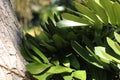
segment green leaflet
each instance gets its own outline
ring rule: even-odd
[[[95,47],[98,49],[95,49],[101,51],[97,53],[103,54],[98,56],[100,56],[100,57],[109,61],[116,61],[114,62],[120,63],[120,60],[112,56],[106,52],[104,47]]]
[[[118,33],[114,32],[115,40],[116,38],[117,42],[119,42],[120,45],[120,35]]]
[[[41,31],[40,35],[37,37],[45,41],[48,41],[49,40],[49,36],[48,35],[45,31]]]
[[[109,46],[113,49],[116,54],[120,56],[120,47],[118,43],[116,42],[115,42],[109,38],[107,36],[107,41]]]
[[[51,75],[63,73],[69,73],[73,71],[72,69],[61,66],[51,66],[53,67],[49,67],[51,68],[44,73],[40,75],[36,76],[33,76],[39,80],[42,80],[40,79],[45,80],[46,80],[48,76],[49,77]]]
[[[26,65],[27,70],[31,73],[33,74],[37,74],[41,73],[51,66],[50,64],[37,63],[30,63]]]
[[[32,76],[39,80],[42,80],[40,79],[45,80],[47,79],[47,78],[50,74],[49,73],[45,73],[47,74],[37,75]]]
[[[45,63],[49,63],[49,61],[47,57],[38,49],[33,45],[32,44],[30,45],[32,50],[41,58],[42,58],[42,59]]]
[[[68,57],[70,61],[70,66],[74,67],[76,69],[80,69],[80,64],[78,60],[75,55],[72,54],[69,56]]]
[[[44,45],[47,50],[51,52],[55,52],[56,50],[56,48],[48,43],[42,40],[42,45]]]
[[[82,18],[74,15],[72,14],[66,13],[64,13],[62,14],[63,18],[77,22],[86,24],[91,25],[91,23],[87,18],[83,17]]]
[[[105,63],[110,64],[110,60],[111,62],[112,60],[108,58],[103,55],[103,52],[107,52],[105,51],[105,47],[101,47],[97,46],[99,47],[95,47],[95,54],[100,57],[101,61]],[[104,64],[104,66],[105,66],[105,65]]]
[[[47,72],[47,73],[56,74],[67,72],[69,73],[73,71],[72,69],[66,67],[60,66],[54,66],[50,68]]]
[[[116,21],[116,25],[120,26],[120,4],[118,2],[114,2],[112,8],[113,6],[113,11],[115,15],[114,18],[115,16]]]
[[[91,55],[90,55],[88,51],[87,51],[80,45],[75,41],[73,42],[71,42],[71,44],[73,48],[83,59],[92,64],[100,68],[102,68],[104,67],[100,65],[102,64],[98,64],[100,63]]]
[[[67,28],[71,27],[82,26],[88,26],[88,24],[82,23],[77,22],[69,20],[63,20],[59,21],[56,25],[60,28],[66,28],[69,27]]]
[[[108,58],[112,60],[114,63],[114,61],[119,64],[120,64],[120,60],[112,56],[105,52],[103,52],[103,55]]]
[[[94,47],[91,40],[89,39],[85,36],[83,36],[83,41],[87,46],[88,47],[93,51],[93,47]]]
[[[74,77],[81,80],[86,80],[86,72],[81,70],[79,70],[72,73],[73,78]]]
[[[26,42],[24,48],[26,52],[27,55],[28,53],[28,55],[33,61],[34,62],[35,61],[41,63],[41,60],[40,62],[39,58],[32,54],[30,52],[28,49],[28,45],[26,44],[30,44]]]
[[[57,34],[54,34],[52,37],[56,47],[59,49],[63,47],[63,44],[65,46],[67,42],[68,41],[65,41],[62,37]]]
[[[72,76],[70,75],[66,75],[68,76],[63,76],[63,79],[66,80],[73,80]]]
[[[22,55],[24,58],[25,59],[28,61],[33,61],[30,57],[30,55],[29,57],[25,49],[24,50],[24,46],[22,46],[20,50]]]

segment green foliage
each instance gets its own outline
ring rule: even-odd
[[[64,27],[64,24],[66,28],[66,26],[72,27],[77,25],[78,26],[86,26],[83,28],[91,28],[95,29],[95,33],[97,33],[94,35],[101,35],[99,36],[103,35],[103,36],[108,34],[101,34],[101,32],[105,31],[106,28],[107,30],[106,32],[111,30],[108,30],[108,28],[112,28],[112,30],[118,28],[119,26],[119,19],[120,13],[119,15],[119,10],[116,10],[120,8],[119,5],[120,7],[119,3],[115,2],[111,2],[110,0],[89,0],[89,1],[85,3],[87,4],[82,5],[84,4],[79,4],[78,2],[74,2],[74,3],[76,10],[67,9],[69,13],[65,13],[63,14],[63,18],[65,18],[65,22],[64,20],[59,22],[58,26],[61,27],[62,23]],[[73,20],[74,22],[75,23],[71,26],[69,25],[65,25],[66,24],[70,24]],[[67,22],[66,22],[66,19],[71,21]]]
[[[40,34],[35,34],[35,36],[29,35],[31,34],[26,34],[25,37],[24,44],[22,48],[23,55],[28,62],[29,60],[29,64],[27,65],[26,66],[29,72],[33,74],[33,76],[39,80],[47,80],[51,79],[62,80],[62,79],[67,80],[87,80],[85,79],[91,80],[95,79],[96,80],[116,80],[115,76],[119,73],[120,63],[120,59],[119,61],[120,55],[120,43],[119,26],[120,28],[119,21],[119,16],[120,16],[119,12],[120,4],[117,2],[113,2],[110,0],[90,0],[88,1],[84,0],[84,3],[78,4],[80,3],[74,2],[75,8],[76,9],[71,9],[67,8],[67,12],[63,13],[62,16],[63,17],[54,15],[54,18],[48,18],[47,22],[41,24],[42,29],[41,30]],[[82,69],[84,70],[79,70]]]
[[[114,2],[110,0],[90,0],[88,1],[84,0],[84,3],[80,4],[76,2],[74,2],[75,8],[77,9],[67,9],[67,13],[63,13],[62,17],[65,18],[57,24],[58,27],[63,28],[74,28],[78,27],[81,28],[82,34],[82,36],[80,36],[82,41],[78,40],[79,41],[72,41],[71,43],[74,50],[85,60],[89,63],[100,68],[108,70],[113,72],[113,74],[111,75],[117,75],[115,74],[114,74],[114,70],[117,74],[119,72],[119,62],[120,55],[119,57],[120,51],[119,53],[120,48],[119,43],[119,34],[113,32],[119,32],[119,26],[120,28],[119,21],[119,16],[120,18],[119,9],[118,11],[120,5],[118,2]],[[115,37],[118,42],[116,42],[113,40],[111,40]],[[95,79],[97,80],[102,80],[100,79],[96,77]],[[100,76],[103,74],[101,71],[99,76]],[[103,80],[107,80],[107,75],[106,78],[102,79]],[[74,24],[70,25],[71,23],[72,22],[74,22]],[[92,72],[94,73],[95,71],[93,70]],[[107,40],[106,42],[106,38],[107,36]],[[98,76],[97,74],[94,76]],[[68,21],[70,22],[66,22],[67,21]],[[68,23],[69,25],[67,25]],[[88,33],[89,31],[89,35]],[[117,38],[116,36],[117,34]]]
[[[34,75],[32,76],[39,80],[44,80],[55,79],[59,80],[63,79],[66,80],[69,78],[71,78],[71,80],[75,79],[86,80],[86,71],[84,70],[80,70],[80,65],[79,61],[77,57],[74,53],[75,53],[71,46],[70,40],[77,40],[77,38],[76,33],[72,30],[74,29],[61,29],[56,26],[55,27],[55,23],[61,20],[62,19],[58,16],[54,15],[54,21],[51,20],[53,19],[48,18],[48,20],[43,26],[41,23],[42,28],[40,34],[30,35],[30,33],[26,33],[25,36],[23,44],[24,42],[24,44],[22,48],[24,52],[23,55],[26,60],[29,61],[29,64],[26,65],[27,70],[32,74]],[[69,35],[66,35],[67,34]]]
[[[72,42],[73,49],[81,56],[87,61],[92,64],[97,66],[98,67],[103,68],[110,69],[113,65],[109,65],[112,63],[114,64],[114,68],[114,69],[118,68],[119,69],[118,65],[120,64],[120,61],[118,57],[115,57],[118,56],[120,57],[119,54],[120,56],[120,45],[116,42],[112,40],[109,38],[107,38],[107,42],[110,48],[106,49],[108,47],[98,46],[94,47],[94,50],[91,51],[86,45],[86,48],[84,48],[76,42]],[[111,54],[112,53],[108,51],[111,51],[108,49],[112,49],[113,50],[115,55],[117,56],[115,56]],[[119,35],[116,37],[117,38],[115,39],[120,38],[119,36],[120,36],[120,35],[115,32],[114,35]],[[115,65],[116,63],[116,67]]]
[[[114,31],[119,29],[119,20],[118,20],[120,15],[119,14],[119,10],[113,10],[115,6],[115,9],[119,9],[120,4],[116,2],[112,2],[109,0],[98,0],[100,1],[95,0],[91,0],[87,2],[85,3],[87,4],[80,4],[76,2],[75,3],[75,9],[76,7],[77,11],[70,10],[75,14],[68,13],[64,13],[63,15],[63,18],[74,21],[80,23],[84,24],[88,24],[86,27],[94,29],[94,30],[91,35],[91,36],[95,37],[92,39],[90,38],[84,34],[83,35],[83,43],[86,45],[79,45],[76,41],[72,41],[72,45],[74,50],[83,58],[88,62],[101,68],[105,68],[110,69],[110,67],[108,67],[110,63],[116,61],[118,64],[119,62],[119,60],[118,59],[113,57],[113,55],[107,54],[107,53],[104,47],[95,47],[96,45],[99,46],[103,46],[107,47],[107,44],[104,43],[106,43],[105,38],[108,36],[112,38],[114,37],[114,36],[110,36]],[[116,54],[116,55],[120,55],[119,49],[120,51],[119,44],[115,42],[109,38],[107,38],[108,45],[111,47]],[[115,39],[116,38],[118,42],[119,40],[119,36],[116,32],[115,34]],[[60,21],[59,24],[67,23],[65,21]],[[88,21],[92,23],[92,25],[89,23],[84,22],[87,21]],[[110,33],[110,31],[112,28],[112,33]],[[84,25],[80,25],[83,27],[84,29]],[[75,25],[77,24],[73,25],[71,26],[77,26]],[[70,26],[68,25],[68,27],[72,27]],[[113,60],[109,60],[109,58],[111,59]],[[74,15],[77,14],[78,16]],[[106,50],[110,51],[109,49]],[[84,21],[85,18],[86,20]],[[102,33],[103,32],[105,33]],[[105,57],[106,56],[108,57]]]

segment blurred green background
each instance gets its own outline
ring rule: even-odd
[[[64,7],[66,6],[70,6],[74,0],[12,0],[12,4],[16,14],[21,26],[23,27],[27,27],[39,25],[40,23],[41,21],[41,23],[46,21],[48,16],[51,16],[53,14],[57,14],[62,11],[64,11]],[[80,1],[82,0],[78,0]]]

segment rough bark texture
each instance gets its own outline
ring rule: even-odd
[[[8,0],[0,0],[0,80],[24,80],[25,73],[26,69],[25,71],[25,66],[24,66],[26,62],[25,62],[20,53],[19,47],[21,36],[21,34],[19,26],[12,9],[10,3],[10,1]],[[27,80],[26,78],[25,80]]]

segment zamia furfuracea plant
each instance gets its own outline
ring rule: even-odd
[[[56,15],[54,15],[54,21],[51,20],[53,19],[48,18],[48,22],[47,22],[44,24],[45,25],[41,24],[42,28],[40,28],[40,34],[31,35],[28,31],[25,35],[25,37],[23,43],[24,44],[21,49],[22,53],[24,57],[24,58],[30,63],[26,65],[27,70],[33,75],[33,77],[39,80],[49,80],[53,79],[58,80],[71,80],[75,79],[86,80],[86,71],[80,69],[80,65],[79,61],[74,53],[74,51],[70,45],[70,40],[76,40],[76,36],[72,29],[60,29],[55,26],[55,23],[60,20],[62,19]],[[64,36],[61,35],[65,34]],[[68,34],[69,35],[65,35],[66,34]],[[34,33],[34,28],[33,31]]]

